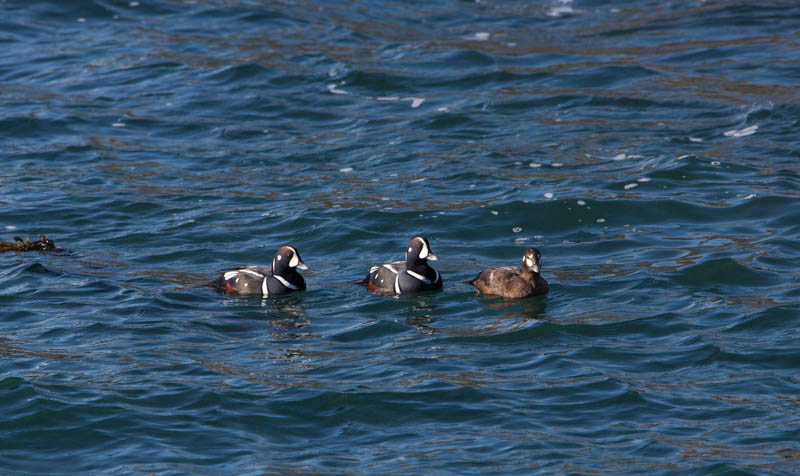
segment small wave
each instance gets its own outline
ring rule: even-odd
[[[729,130],[724,132],[724,136],[729,137],[744,137],[749,136],[755,134],[758,129],[758,125],[753,125],[740,129],[735,129]]]

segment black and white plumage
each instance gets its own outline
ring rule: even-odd
[[[414,237],[409,243],[404,261],[400,261],[387,264],[372,266],[362,283],[374,291],[399,294],[409,292],[437,290],[442,288],[442,278],[438,271],[428,265],[428,260],[434,261],[438,259],[433,253],[427,239],[423,237]]]
[[[541,275],[541,252],[535,248],[528,248],[524,254],[522,268],[510,266],[489,268],[483,271],[475,278],[466,283],[474,285],[481,293],[498,295],[510,298],[518,298],[545,294],[549,292],[549,286],[547,282]]]
[[[227,293],[232,294],[273,296],[286,294],[307,289],[303,276],[298,273],[296,269],[309,270],[308,266],[303,262],[298,251],[292,246],[282,246],[276,253],[272,262],[272,266],[247,266],[225,272],[210,284],[216,288]]]

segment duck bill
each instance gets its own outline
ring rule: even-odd
[[[309,267],[302,261],[300,261],[296,267],[298,269],[305,270],[309,270]]]

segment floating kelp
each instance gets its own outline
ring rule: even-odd
[[[28,238],[24,240],[16,236],[13,238],[14,242],[0,242],[0,252],[17,251],[52,251],[56,250],[54,241],[40,234],[39,239],[40,240],[32,241]]]

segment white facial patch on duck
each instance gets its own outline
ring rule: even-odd
[[[293,250],[292,251],[292,257],[289,263],[289,266],[293,268],[297,267],[299,263],[299,258],[297,253]]]
[[[526,256],[523,259],[523,261],[524,265],[529,268],[533,271],[539,274],[540,270],[540,269],[539,265],[535,262],[535,260]]]
[[[430,253],[426,242],[425,241],[420,239],[419,241],[422,243],[422,248],[420,252],[419,257],[421,259],[427,259]]]

